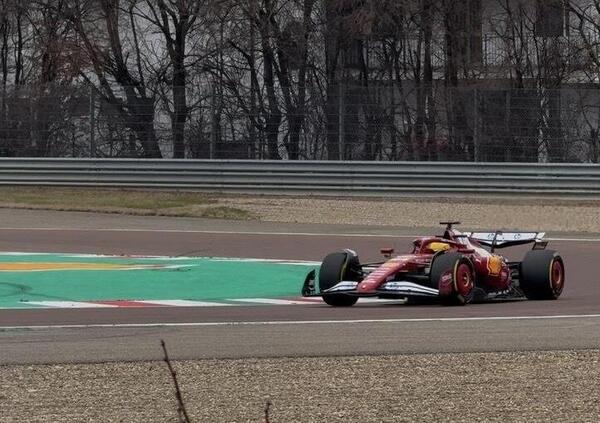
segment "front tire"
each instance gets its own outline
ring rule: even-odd
[[[459,253],[451,253],[453,252],[435,256],[431,265],[430,278],[431,286],[439,290],[439,298],[442,304],[447,305],[464,305],[472,301],[474,295],[475,279],[472,263],[465,257]]]
[[[527,252],[521,264],[520,275],[520,286],[527,299],[534,300],[554,300],[558,299],[564,289],[565,273],[564,264],[561,256],[556,251],[548,250],[532,250]]]
[[[362,271],[359,263],[358,256],[349,250],[333,253],[326,256],[320,267],[319,274],[319,288],[321,292],[333,287],[342,280],[351,281],[359,281],[362,275]],[[338,307],[348,307],[353,305],[358,301],[358,297],[349,295],[348,294],[322,294],[323,302],[331,306]]]

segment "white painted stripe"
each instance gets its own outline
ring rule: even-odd
[[[31,230],[42,231],[62,231],[115,232],[138,232],[161,233],[187,233],[210,234],[241,235],[262,235],[295,236],[306,236],[325,237],[329,236],[342,237],[364,237],[387,238],[417,238],[427,235],[421,234],[416,234],[412,235],[406,234],[384,234],[362,233],[322,233],[300,232],[277,232],[255,231],[226,231],[204,230],[157,229],[139,229],[117,228],[106,229],[100,228],[63,228],[57,227],[39,228],[0,227],[0,230],[20,230],[27,231]],[[553,241],[578,242],[600,242],[600,238],[585,238],[563,237],[558,237],[544,238],[544,240]]]
[[[167,306],[182,307],[208,307],[229,306],[234,305],[229,303],[219,302],[197,301],[193,300],[145,300],[143,301],[136,301],[138,302],[142,302],[145,304],[151,304]]]
[[[306,304],[306,301],[298,300],[273,299],[265,298],[241,298],[239,299],[227,299],[227,301],[232,301],[237,302],[258,304],[281,305],[293,305]]]
[[[225,257],[195,257],[197,258],[201,258],[216,262],[260,262],[260,263],[264,262],[277,264],[292,265],[319,265],[322,263],[319,261],[295,260],[269,259],[261,258],[247,258]]]
[[[125,260],[128,259],[140,259],[157,260],[168,259],[173,261],[182,260],[197,259],[198,257],[173,256],[155,255],[120,255],[98,254],[83,254],[61,253],[54,253],[60,255],[64,257],[75,258],[117,258]],[[32,255],[36,255],[39,253],[28,253]],[[48,254],[47,252],[42,254]]]
[[[301,297],[296,300],[300,304],[306,304],[323,303],[323,301],[321,297]]]
[[[125,260],[130,259],[167,260],[171,261],[184,260],[204,260],[214,262],[245,262],[268,263],[287,265],[310,266],[318,266],[322,261],[291,260],[255,258],[213,257],[151,256],[132,255],[124,256],[120,255],[88,254],[52,253],[44,253],[4,252],[0,252],[0,256],[60,256],[66,258],[111,258]],[[154,264],[135,264],[130,267],[126,267],[111,269],[102,269],[105,270],[135,270],[172,269],[202,266],[198,263],[174,264],[168,264],[156,263]],[[63,270],[82,270],[80,269],[36,269],[34,270],[22,270],[28,272],[36,271]],[[5,270],[8,272],[12,272],[16,270]]]
[[[0,273],[27,273],[60,272],[65,272],[82,271],[86,272],[91,271],[99,271],[103,272],[112,271],[120,272],[129,271],[154,270],[178,269],[201,266],[198,264],[168,265],[136,265],[125,267],[114,268],[110,267],[105,268],[99,267],[95,268],[91,267],[59,267],[61,263],[57,261],[56,268],[28,269],[0,269]],[[90,264],[89,262],[84,264]]]
[[[0,227],[0,230],[45,231],[56,231],[109,232],[138,232],[161,233],[186,233],[209,234],[240,235],[270,235],[291,236],[295,235],[302,236],[333,236],[356,237],[383,237],[396,238],[400,237],[413,238],[425,235],[399,235],[359,233],[331,233],[291,232],[246,231],[226,231],[204,230],[163,229],[142,229],[112,228],[108,229],[102,228],[75,228],[45,227],[33,228],[11,227]]]
[[[310,304],[311,303],[323,303],[322,297],[320,296],[316,296],[312,297],[300,297],[296,300],[299,301]]]
[[[78,329],[101,328],[143,328],[166,327],[207,327],[230,326],[260,326],[283,325],[334,325],[357,324],[387,323],[392,324],[396,323],[461,322],[492,321],[554,320],[565,319],[593,319],[600,318],[600,314],[592,314],[588,315],[567,315],[521,316],[474,317],[446,318],[432,318],[378,319],[350,320],[315,320],[293,321],[249,321],[215,322],[147,323],[115,324],[90,324],[68,325],[41,325],[19,326],[0,326],[0,330],[12,330],[21,329],[32,330],[55,329]]]
[[[30,304],[42,306],[46,307],[59,308],[113,308],[118,306],[114,305],[104,304],[100,304],[88,302],[61,301],[60,301],[28,301],[20,304]]]
[[[210,301],[182,300],[131,300],[142,305],[148,306],[187,307],[223,307],[240,306],[249,304],[296,305],[302,305],[319,303],[323,303],[322,297],[314,297],[312,298],[300,298],[292,300],[273,298],[239,298],[222,301],[224,302]],[[18,308],[22,309],[27,308],[27,305],[32,305],[53,308],[107,308],[122,307],[117,304],[100,304],[92,302],[80,301],[23,301]],[[16,309],[16,307],[0,307],[0,309]]]
[[[58,253],[40,253],[22,252],[0,252],[0,256],[4,255],[11,256],[26,256],[37,255],[46,256],[55,255]]]
[[[151,306],[192,307],[212,307],[253,305],[296,305],[323,304],[322,297],[300,297],[296,299],[266,298],[240,298],[223,300],[228,302],[207,301],[185,300],[130,300],[143,305]],[[92,302],[60,301],[28,301],[20,303],[20,307],[0,307],[0,309],[23,309],[30,305],[52,308],[109,308],[122,307],[117,304],[101,304]],[[381,299],[373,297],[361,297],[358,301],[362,304],[401,304],[406,301],[402,299]]]

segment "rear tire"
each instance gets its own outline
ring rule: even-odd
[[[554,300],[558,299],[564,289],[565,273],[564,264],[561,256],[556,251],[548,250],[532,250],[527,252],[521,264],[519,283],[521,288],[527,299],[534,300]]]
[[[349,250],[333,253],[326,256],[321,265],[319,272],[319,288],[321,292],[333,287],[342,280],[349,281],[359,281],[362,276],[362,272],[358,257],[356,254]],[[344,294],[323,294],[322,297],[325,303],[331,306],[338,307],[348,307],[353,305],[358,301],[358,297]]]
[[[472,265],[470,261],[459,253],[452,252],[435,256],[431,265],[430,278],[431,286],[439,290],[439,298],[442,304],[447,305],[464,305],[472,301],[474,294],[475,278]]]

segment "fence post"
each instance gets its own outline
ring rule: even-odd
[[[478,106],[478,90],[476,87],[473,92],[473,133],[474,155],[474,162],[480,162],[480,144],[479,137]]]
[[[488,44],[489,40],[488,37],[488,33],[484,34],[483,47],[483,60],[482,60],[484,68],[486,68],[490,65],[490,61],[488,58]]]
[[[340,82],[338,86],[338,156],[339,160],[344,160],[344,138],[345,116],[345,104],[344,97],[343,82]]]
[[[89,103],[90,125],[90,157],[95,159],[96,155],[96,151],[95,128],[95,94],[94,87],[90,86],[89,97]]]
[[[505,113],[505,127],[506,139],[504,147],[504,161],[512,161],[511,153],[511,149],[512,145],[508,146],[509,143],[512,144],[512,140],[511,127],[510,123],[511,121],[511,90],[510,87],[507,91],[505,102],[506,102],[505,107],[506,112]]]
[[[214,152],[216,144],[217,130],[217,125],[216,118],[217,120],[216,111],[216,91],[215,84],[214,81],[211,90],[211,109],[210,113],[211,119],[211,130],[209,146],[209,159],[214,159]]]

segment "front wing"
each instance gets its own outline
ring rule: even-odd
[[[369,297],[378,296],[389,298],[398,297],[398,298],[415,297],[438,297],[438,290],[433,288],[424,286],[410,281],[390,281],[383,284],[376,291],[366,293],[357,291],[359,282],[355,281],[341,281],[334,286],[322,292],[318,295],[328,294],[340,294]],[[306,293],[310,295],[307,289],[303,289],[303,294]],[[313,290],[312,295],[317,295],[314,291]]]
[[[326,294],[340,294],[369,297],[401,298],[414,297],[437,297],[439,290],[410,281],[389,281],[383,284],[374,292],[364,293],[357,290],[359,282],[355,281],[341,281],[332,287],[322,292],[317,293],[315,282],[315,271],[313,270],[306,275],[302,290],[302,295],[306,297],[319,296]]]

